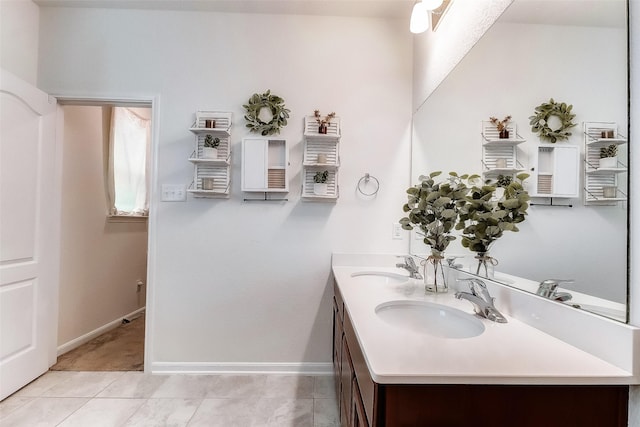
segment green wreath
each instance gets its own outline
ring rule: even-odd
[[[246,126],[253,132],[258,132],[264,136],[276,133],[280,134],[280,128],[286,126],[289,116],[290,110],[285,108],[283,99],[270,93],[268,89],[265,93],[261,94],[254,93],[246,105],[243,105],[247,112],[244,117],[247,122]],[[260,113],[263,108],[268,108],[273,118],[268,122],[262,121],[259,117]]]
[[[571,132],[566,131],[577,125],[571,121],[575,118],[575,114],[571,113],[573,106],[565,103],[557,103],[551,98],[548,103],[544,103],[535,108],[536,115],[529,117],[532,132],[538,133],[542,140],[549,140],[552,144],[559,140],[564,140],[571,136]],[[555,130],[550,128],[548,124],[550,116],[556,116],[561,122],[561,127]]]

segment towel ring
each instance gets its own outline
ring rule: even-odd
[[[362,194],[366,196],[372,196],[377,194],[379,190],[380,184],[377,178],[376,178],[368,173],[364,173],[366,174],[358,181],[357,188],[357,190]],[[371,180],[375,181],[375,188],[376,189],[371,192],[364,192],[362,187],[364,183],[365,187]]]

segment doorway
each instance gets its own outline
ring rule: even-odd
[[[67,102],[59,99],[61,114],[57,124],[62,128],[62,172],[61,249],[58,327],[58,360],[51,370],[99,371],[104,370],[144,370],[144,350],[148,244],[148,216],[140,213],[132,214],[113,208],[113,180],[109,172],[113,144],[111,140],[113,115],[115,107],[124,107],[139,119],[152,121],[152,104],[112,102]]]

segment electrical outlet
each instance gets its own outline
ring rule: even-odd
[[[172,202],[179,201],[177,202],[186,201],[186,186],[182,184],[162,184],[161,201],[168,201]]]
[[[402,231],[402,227],[400,223],[393,223],[392,234],[392,239],[396,240],[400,240],[403,238]]]

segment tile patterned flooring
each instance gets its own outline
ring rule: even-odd
[[[50,371],[0,403],[0,427],[70,426],[89,427],[149,426],[264,427],[338,427],[339,423],[333,377],[327,376],[281,375],[245,375],[145,374],[141,372],[84,372]]]

